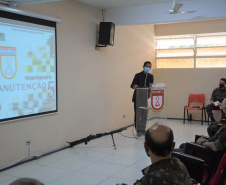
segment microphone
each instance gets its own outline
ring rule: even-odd
[[[146,75],[144,87],[146,87],[147,74],[149,73],[146,73]]]

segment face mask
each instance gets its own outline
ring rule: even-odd
[[[145,73],[147,73],[151,70],[150,69],[149,67],[145,67],[144,70]]]
[[[219,84],[219,87],[222,88],[225,86],[223,84]]]

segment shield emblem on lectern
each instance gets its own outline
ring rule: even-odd
[[[155,111],[160,111],[164,106],[164,90],[160,89],[162,90],[153,89],[155,90],[151,90],[151,108]]]

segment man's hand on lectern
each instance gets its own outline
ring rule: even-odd
[[[136,83],[133,87],[133,89],[135,89],[139,87]]]

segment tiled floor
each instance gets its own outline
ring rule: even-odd
[[[141,169],[151,164],[150,160],[147,156],[143,148],[143,141],[133,138],[133,131],[135,134],[134,128],[130,127],[120,134],[131,138],[124,137],[118,133],[114,134],[114,137],[117,149],[115,151],[112,145],[112,139],[110,135],[102,137],[98,139],[89,141],[88,145],[83,144],[77,145],[73,147],[47,156],[42,158],[7,170],[0,173],[0,185],[7,185],[11,182],[21,177],[29,177],[37,179],[43,182],[47,185],[115,185],[118,183],[125,183],[131,185],[138,179],[142,177]],[[203,125],[199,122],[187,122],[184,125],[181,120],[167,120],[167,125],[173,129],[177,148],[182,143],[188,141],[193,141],[195,134],[200,134],[207,135],[207,122]],[[153,121],[149,121],[147,128],[155,122]]]

